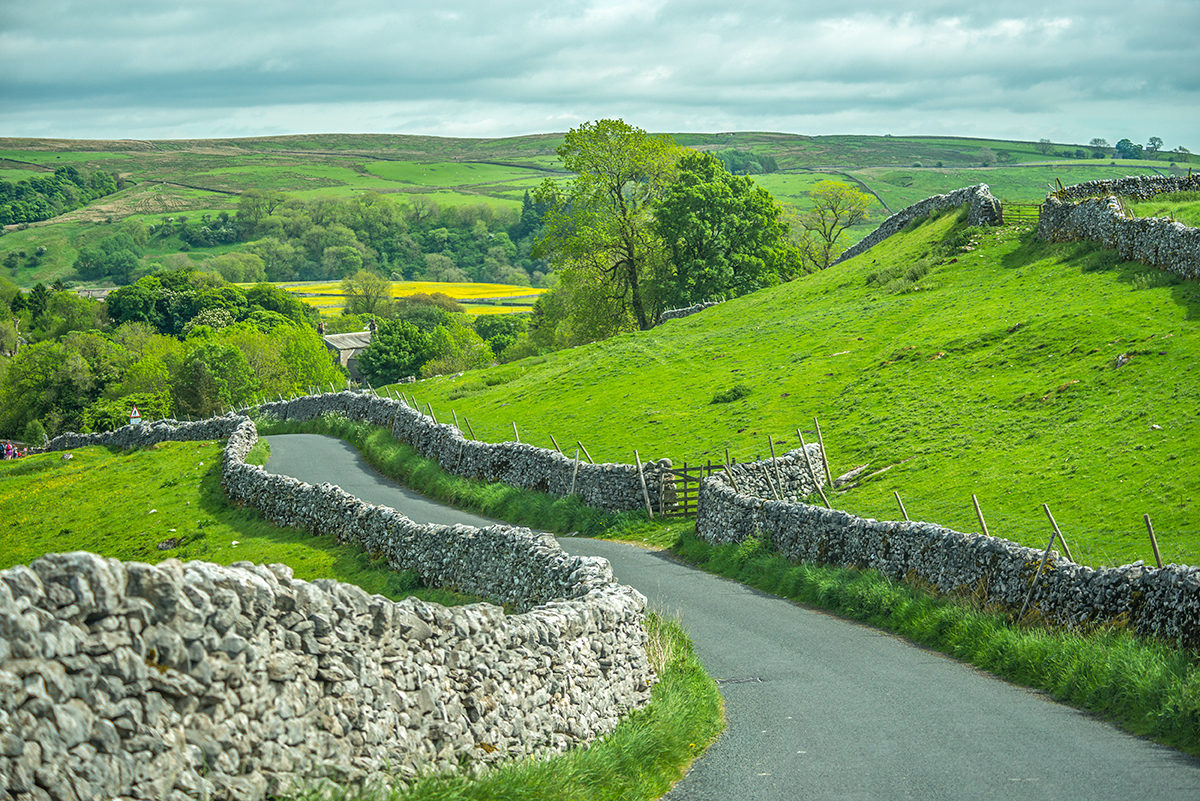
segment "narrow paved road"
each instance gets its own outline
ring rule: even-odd
[[[611,561],[618,579],[642,591],[656,610],[680,617],[708,671],[720,682],[729,723],[727,731],[667,797],[673,801],[795,801],[799,799],[909,799],[959,801],[978,799],[1090,801],[1200,801],[1200,761],[1132,736],[1083,714],[887,634],[790,603],[682,565],[663,554],[618,543],[561,537],[561,545],[571,553],[603,556]],[[484,524],[495,522],[445,507],[388,481],[373,471],[350,446],[337,439],[307,435],[270,436],[270,470],[312,482],[331,481],[367,501],[391,505],[418,521]]]

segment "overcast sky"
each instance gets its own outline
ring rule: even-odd
[[[782,131],[806,134],[940,134],[1085,143],[1094,137],[1145,143],[1150,135],[1200,152],[1200,3],[1195,0],[989,0],[755,1],[745,9],[725,0],[556,0],[189,0],[0,0],[0,136],[164,139],[332,132],[407,133],[492,137],[565,130],[586,120],[615,116],[652,131]]]

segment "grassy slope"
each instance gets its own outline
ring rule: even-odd
[[[1174,220],[1192,227],[1200,227],[1200,193],[1193,192],[1160,196],[1148,201],[1130,204],[1133,214],[1140,217],[1162,217]]]
[[[564,446],[580,438],[597,460],[631,461],[632,452],[690,462],[720,460],[727,446],[739,460],[766,453],[768,434],[794,448],[796,427],[819,415],[835,475],[864,463],[893,469],[838,497],[840,507],[883,520],[897,517],[892,491],[900,492],[911,516],[977,531],[970,494],[978,495],[993,534],[1041,547],[1049,530],[1040,505],[1048,502],[1080,562],[1104,565],[1151,558],[1141,518],[1150,513],[1167,561],[1200,564],[1200,531],[1195,520],[1200,481],[1189,454],[1200,439],[1200,370],[1193,357],[1200,347],[1200,289],[1086,244],[1047,245],[1016,228],[967,231],[953,215],[925,224],[825,273],[760,292],[660,328],[538,358],[400,388],[448,419],[452,408],[484,439],[508,440],[515,419],[523,440],[549,446],[552,432]],[[880,266],[930,266],[916,293],[892,294],[866,280]],[[750,388],[749,396],[731,403],[710,404],[715,394],[740,383]],[[1113,366],[1122,353],[1132,356],[1127,366]],[[962,247],[940,245],[948,236]]]
[[[125,452],[93,447],[74,450],[72,459],[64,461],[62,453],[49,453],[0,464],[0,569],[29,562],[45,553],[84,550],[123,560],[156,563],[165,559],[200,560],[226,564],[244,560],[260,563],[286,563],[300,579],[335,578],[396,599],[414,595],[447,605],[473,600],[446,590],[421,588],[415,573],[394,571],[351,546],[339,545],[332,536],[314,537],[305,532],[272,526],[251,509],[231,507],[220,486],[220,444],[190,441]],[[175,538],[182,542],[171,550],[158,550],[158,543]]]
[[[107,223],[133,216],[146,220],[181,214],[196,217],[236,208],[237,194],[250,189],[272,189],[304,198],[347,197],[367,191],[385,192],[403,200],[417,197],[443,205],[486,204],[498,208],[519,209],[523,193],[546,177],[562,176],[554,150],[561,142],[561,133],[490,140],[410,136],[332,134],[219,140],[119,141],[45,140],[0,138],[0,165],[18,171],[49,169],[68,163],[85,170],[117,171],[135,185],[66,215],[0,239],[0,257],[11,250],[31,252],[42,244],[50,249],[37,267],[24,263],[10,278],[24,286],[68,276],[80,246],[107,233]],[[774,155],[784,172],[762,178],[781,202],[805,208],[809,186],[824,177],[857,182],[878,194],[892,211],[932,194],[980,182],[992,184],[1005,200],[1039,201],[1054,178],[1070,181],[1165,169],[1172,154],[1156,162],[1123,162],[1115,168],[1106,160],[1058,161],[1039,153],[1033,143],[942,137],[803,136],[792,134],[743,132],[673,134],[679,144],[710,150],[732,147]],[[1003,166],[979,168],[981,150],[989,150],[1008,162]],[[850,242],[868,234],[872,223],[848,231]],[[872,219],[877,223],[888,212],[880,206]]]

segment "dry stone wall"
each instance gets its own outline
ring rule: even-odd
[[[755,497],[794,501],[803,500],[817,491],[817,485],[825,486],[829,482],[824,472],[822,454],[819,444],[808,444],[805,450],[795,449],[777,458],[731,464],[729,468],[739,492]],[[727,476],[722,476],[722,480],[728,482]]]
[[[341,392],[309,396],[261,405],[258,412],[284,420],[310,420],[326,414],[337,414],[389,428],[397,439],[409,444],[424,456],[436,460],[448,473],[489,482],[501,482],[528,489],[560,495],[577,494],[585,504],[611,511],[639,510],[645,508],[642,480],[635,465],[614,463],[596,464],[575,460],[556,451],[516,442],[491,443],[466,438],[454,425],[441,423],[397,400],[368,393]],[[642,463],[642,472],[654,512],[673,509],[676,504],[676,491],[669,458]]]
[[[834,263],[839,263],[862,253],[887,238],[901,231],[913,221],[950,209],[966,205],[969,209],[968,224],[972,226],[997,226],[1003,224],[1003,214],[1000,201],[991,194],[987,184],[979,184],[974,186],[962,188],[949,193],[929,197],[890,216],[873,232],[845,251]]]
[[[695,304],[691,306],[682,308],[668,310],[661,313],[658,319],[659,325],[669,320],[678,319],[690,316],[713,306],[719,305],[722,301],[708,301]]]
[[[359,544],[397,567],[418,569],[428,579],[512,605],[517,614],[488,603],[449,608],[410,599],[398,603],[337,581],[297,581],[287,566],[240,563],[227,567],[199,562],[125,563],[86,553],[55,554],[0,572],[0,797],[18,799],[257,799],[326,781],[366,785],[433,771],[555,752],[608,733],[622,714],[647,702],[653,677],[645,649],[644,596],[615,582],[606,560],[568,556],[549,536],[504,526],[484,528],[416,524],[389,508],[364,503],[330,484],[315,487],[244,462],[258,435],[251,421],[231,415],[207,422],[128,427],[108,435],[70,435],[51,442],[57,450],[87,444],[144,445],[167,440],[226,438],[222,480],[231,498],[255,507],[273,520]]]
[[[1118,251],[1122,258],[1140,261],[1192,279],[1200,278],[1200,229],[1162,218],[1127,217],[1118,198],[1146,200],[1158,194],[1200,190],[1200,176],[1185,177],[1135,176],[1112,180],[1085,182],[1048,195],[1040,210],[1038,237],[1051,242],[1087,240],[1099,242]]]
[[[1019,612],[1033,583],[1031,606],[1052,622],[1072,627],[1121,621],[1142,634],[1178,641],[1189,647],[1200,647],[1200,567],[1172,565],[1156,570],[1140,563],[1100,570],[1075,564],[1054,553],[1036,583],[1032,582],[1043,553],[1003,539],[955,531],[931,523],[878,521],[790,500],[778,501],[755,487],[738,486],[737,490],[720,473],[703,480],[698,501],[697,533],[713,544],[738,542],[753,536],[791,560],[877,570],[894,579],[916,581],[948,594],[964,594]]]

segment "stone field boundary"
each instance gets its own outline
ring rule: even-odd
[[[1074,185],[1048,195],[1041,207],[1038,236],[1045,241],[1058,242],[1086,240],[1098,242],[1117,251],[1123,259],[1137,260],[1191,279],[1200,278],[1200,229],[1164,218],[1127,217],[1120,198],[1147,200],[1159,194],[1200,191],[1200,174],[1184,176],[1132,176],[1120,179],[1087,182]]]
[[[752,536],[790,560],[877,570],[884,575],[951,595],[966,596],[983,605],[1018,612],[1027,607],[1048,622],[1073,628],[1107,624],[1125,625],[1140,634],[1177,642],[1185,647],[1200,648],[1200,567],[1175,564],[1156,569],[1139,562],[1119,567],[1095,569],[1073,563],[1051,551],[1043,566],[1044,551],[1029,548],[1001,538],[960,532],[927,522],[877,521],[802,502],[808,488],[806,460],[788,456],[738,466],[758,481],[717,473],[702,480],[698,502],[697,535],[713,544],[741,542]],[[818,448],[810,445],[814,474],[824,484]],[[768,477],[780,475],[773,488]]]
[[[490,602],[450,608],[413,599],[396,602],[332,580],[299,581],[285,565],[120,562],[83,552],[54,554],[0,572],[0,791],[20,801],[49,798],[256,799],[322,782],[368,784],[564,750],[611,731],[624,713],[647,704],[654,676],[647,657],[643,595],[615,582],[606,559],[567,556],[551,536],[502,525],[482,528],[417,524],[392,509],[366,503],[329,484],[313,486],[244,462],[258,435],[251,420],[232,414],[196,423],[162,421],[103,434],[63,435],[50,442],[52,451],[92,445],[131,447],[170,441],[225,439],[221,480],[230,499],[256,508],[273,522],[333,536],[384,556],[391,565],[511,606],[512,614]]]
[[[446,472],[470,479],[504,483],[521,488],[563,496],[577,494],[585,504],[608,511],[626,511],[646,509],[648,499],[655,513],[676,508],[674,477],[669,473],[670,459],[643,462],[641,466],[617,463],[596,464],[568,457],[557,451],[518,442],[488,442],[466,438],[457,426],[440,422],[398,400],[365,392],[337,392],[266,403],[256,408],[259,414],[283,420],[309,420],[331,413],[388,428],[396,439],[410,445],[423,456],[437,461]]]

